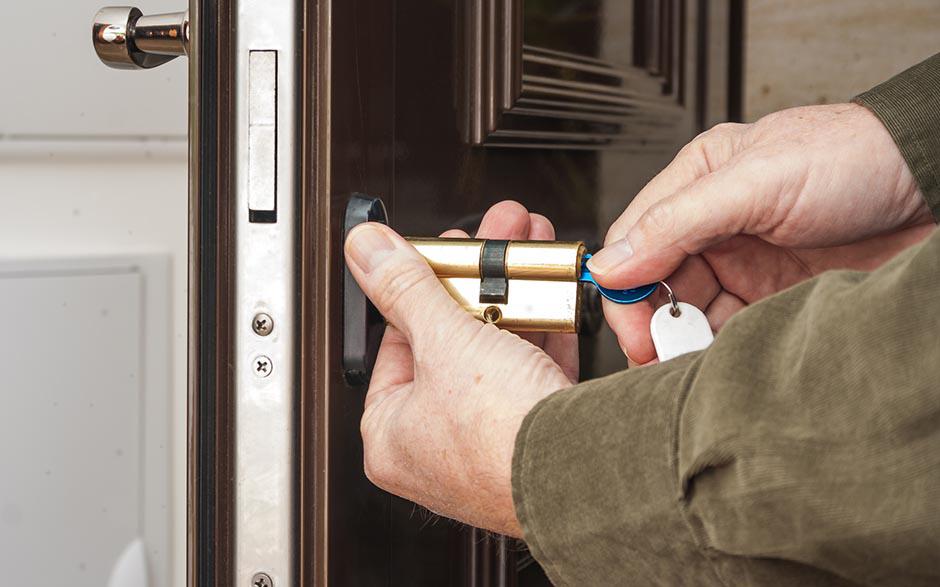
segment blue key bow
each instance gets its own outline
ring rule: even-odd
[[[594,279],[590,271],[587,266],[587,261],[593,256],[587,253],[583,255],[579,281],[593,284],[604,298],[619,304],[632,304],[643,300],[650,296],[658,287],[658,283],[648,284],[636,288],[620,290],[616,289],[609,289],[599,285]]]

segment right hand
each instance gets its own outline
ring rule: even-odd
[[[933,231],[933,220],[915,181],[887,130],[873,114],[857,104],[797,108],[770,115],[753,124],[722,124],[702,134],[681,150],[675,159],[643,189],[609,230],[604,248],[588,262],[596,281],[609,288],[628,288],[666,279],[678,297],[703,309],[716,332],[731,315],[751,303],[831,268],[872,269]],[[622,307],[605,300],[605,315],[632,363],[644,364],[656,360],[648,325],[656,303],[664,303],[660,295],[657,300]]]

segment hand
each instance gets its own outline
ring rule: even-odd
[[[722,124],[701,135],[680,151],[676,158],[644,188],[608,232],[605,248],[588,262],[596,280],[607,287],[626,288],[665,279],[680,298],[704,310],[715,332],[736,312],[751,303],[831,268],[871,270],[934,230],[931,216],[912,176],[890,136],[878,119],[861,105],[841,104],[798,108],[770,115],[753,124]],[[605,300],[605,314],[630,362],[645,364],[656,359],[648,327],[655,306],[665,302],[661,296],[649,302],[620,307]]]
[[[546,351],[514,334],[475,320],[449,296],[417,250],[386,226],[366,223],[350,232],[345,249],[348,267],[360,286],[390,323],[381,345],[366,398],[361,425],[366,476],[381,488],[416,502],[441,515],[512,536],[522,536],[512,501],[511,468],[515,437],[527,412],[543,397],[570,386],[577,370],[577,346],[575,337],[541,337],[532,339],[546,345]],[[547,220],[510,201],[496,206],[484,217],[478,235],[482,238],[553,238],[555,232]],[[450,231],[444,236],[466,236],[458,231]]]

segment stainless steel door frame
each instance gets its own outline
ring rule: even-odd
[[[294,0],[191,0],[190,127],[191,176],[189,494],[189,585],[299,585],[299,336],[299,230],[300,146],[298,85],[302,5]]]
[[[297,125],[298,83],[297,42],[299,22],[295,0],[237,0],[235,27],[235,246],[234,363],[235,377],[235,585],[250,584],[258,573],[265,573],[277,586],[297,585],[297,488],[299,480],[299,457],[297,447],[299,405],[297,273],[299,154]],[[273,332],[264,336],[260,323],[265,320],[259,313],[273,317]]]

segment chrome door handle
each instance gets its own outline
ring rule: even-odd
[[[104,7],[96,15],[92,29],[92,37],[95,50],[102,62],[110,67],[118,69],[149,69],[163,64],[181,55],[187,55],[189,48],[189,11],[144,16],[138,8],[126,6]]]

